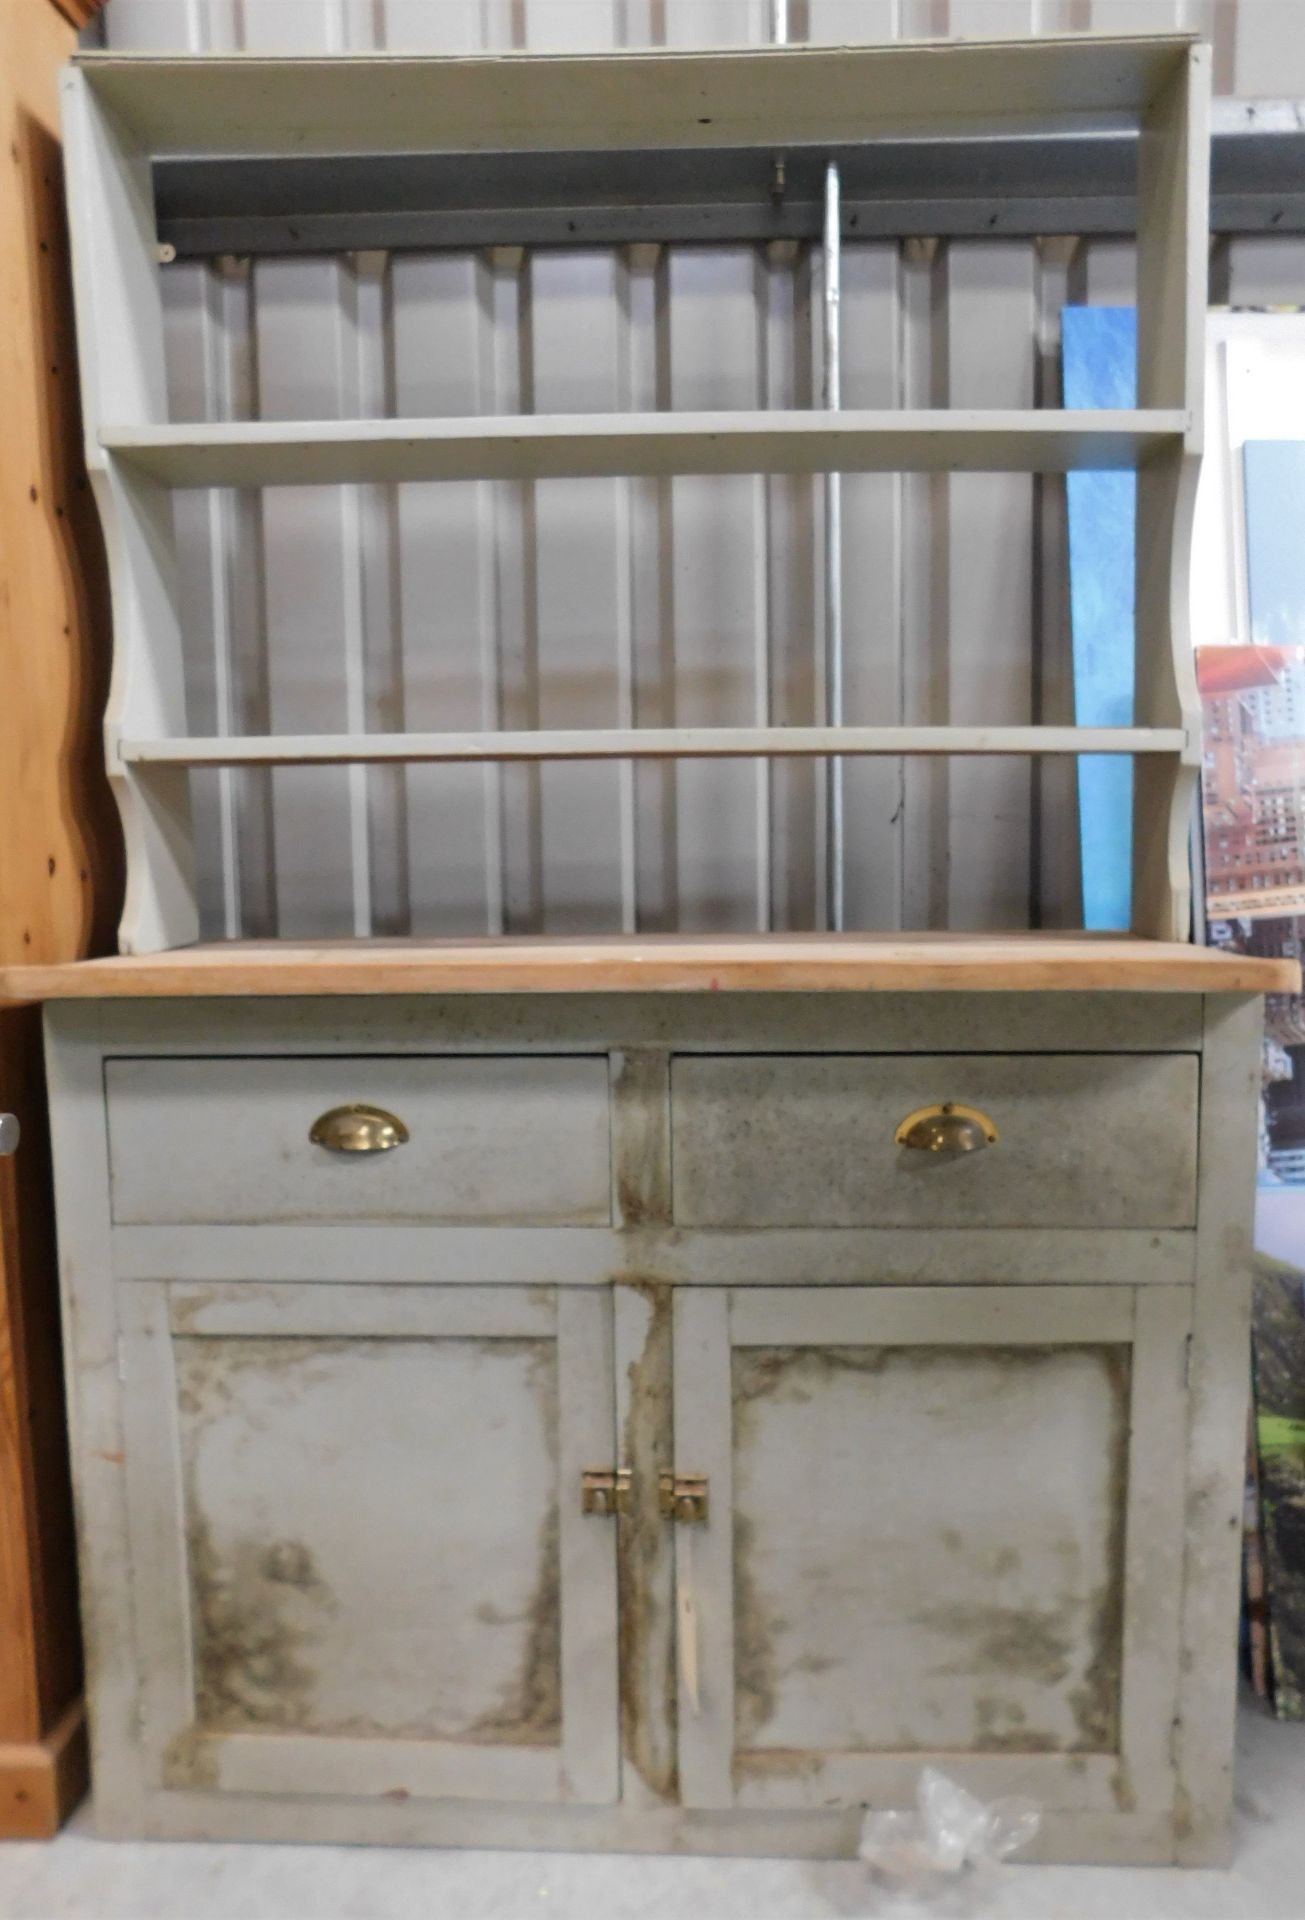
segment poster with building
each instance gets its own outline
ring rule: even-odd
[[[1305,645],[1294,647],[1257,646],[1202,649],[1198,655],[1198,677],[1204,710],[1203,801],[1207,938],[1210,943],[1259,954],[1300,957],[1305,930]],[[1270,995],[1266,1012],[1265,1101],[1260,1160],[1261,1187],[1305,1186],[1305,998]],[[1305,1260],[1305,1211],[1300,1216],[1301,1243],[1295,1252]]]
[[[1207,938],[1213,943],[1251,952],[1300,957],[1305,929],[1305,541],[1305,445],[1297,442],[1247,442],[1243,460],[1244,552],[1251,646],[1201,649],[1196,658],[1204,711],[1203,802]],[[1269,1692],[1280,1717],[1305,1717],[1305,1187],[1305,997],[1272,995],[1266,1002],[1252,1334],[1255,1400],[1247,1511],[1246,1608],[1251,1674],[1257,1689]]]

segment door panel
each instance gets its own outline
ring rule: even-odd
[[[138,1402],[127,1447],[150,1742],[164,1782],[268,1792],[429,1794],[472,1798],[613,1800],[617,1792],[614,1522],[580,1514],[580,1472],[613,1456],[609,1302],[599,1291],[504,1288],[313,1287],[268,1289],[128,1287],[127,1398]],[[180,1514],[172,1565],[161,1545],[168,1510]]]
[[[708,1525],[676,1525],[679,1617],[694,1637],[680,1671],[696,1669],[697,1710],[680,1689],[681,1777],[690,1805],[814,1806],[899,1795],[924,1756],[943,1756],[971,1784],[999,1792],[1018,1784],[1050,1803],[1165,1803],[1169,1776],[1166,1737],[1176,1682],[1177,1580],[1167,1585],[1181,1540],[1185,1289],[958,1289],[943,1302],[908,1290],[853,1289],[814,1296],[799,1289],[698,1290],[676,1298],[676,1472],[709,1475]]]

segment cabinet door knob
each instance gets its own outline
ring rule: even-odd
[[[917,1110],[906,1117],[896,1129],[895,1140],[899,1146],[929,1153],[953,1155],[967,1154],[998,1143],[999,1135],[994,1122],[980,1110],[953,1102],[946,1102]]]
[[[314,1122],[309,1133],[310,1141],[334,1153],[367,1154],[388,1152],[408,1142],[410,1136],[406,1125],[396,1116],[382,1109],[364,1104],[346,1104],[327,1111]]]

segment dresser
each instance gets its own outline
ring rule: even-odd
[[[1186,613],[1190,525],[1201,443],[1210,51],[1186,36],[1070,36],[1027,43],[462,57],[83,54],[64,83],[88,453],[114,579],[115,671],[104,736],[128,854],[118,959],[0,970],[0,994],[45,1003],[97,1819],[112,1835],[849,1855],[866,1809],[908,1806],[926,1761],[985,1796],[1025,1792],[1043,1806],[1042,1859],[1218,1860],[1230,1804],[1260,994],[1297,988],[1298,968],[1192,946],[1188,837],[1202,746]],[[1137,405],[956,404],[911,373],[840,406],[841,248],[896,215],[882,200],[884,152],[1046,132],[1127,134],[1137,176]],[[899,682],[871,665],[921,582],[905,576],[844,649],[843,593],[880,520],[996,494],[993,540],[1023,539],[1069,471],[1136,471],[1135,697],[1125,725],[1076,728],[1031,672],[941,671],[965,593],[941,586]],[[1132,758],[1131,934],[845,933],[849,916],[947,925],[937,877],[1045,829],[1056,769],[1081,754]],[[206,363],[230,375],[211,409],[173,404],[186,283],[162,284],[177,254],[347,252],[356,393],[331,415],[306,334],[300,398],[264,408],[239,347],[240,272],[200,278]],[[765,263],[754,349],[792,305],[792,371],[744,404],[669,378],[671,254],[711,233]],[[410,335],[422,379],[402,404],[364,347],[396,284],[382,249],[475,250],[475,403],[451,403],[436,334]],[[577,307],[561,412],[532,408],[522,251],[624,248],[603,317]],[[741,482],[752,505],[744,588],[704,514]],[[382,803],[403,795],[408,907],[390,897]],[[740,909],[722,847],[744,804],[755,897]],[[615,402],[578,378],[615,319],[622,331]],[[548,936],[600,923],[600,824],[620,841],[598,939]],[[742,681],[721,642],[745,592],[755,613]],[[1045,917],[1042,894],[985,893],[998,925]],[[882,883],[849,912],[845,881],[870,845]],[[908,899],[898,882],[939,820],[944,840]],[[785,813],[775,762],[821,770]],[[984,603],[985,643],[1008,664],[1019,637]],[[484,868],[483,910],[468,914],[462,866]],[[790,594],[771,562],[805,542]]]
[[[3,985],[54,994],[46,1008],[98,1822],[118,1834],[829,1854],[853,1851],[863,1809],[908,1804],[926,1759],[983,1795],[1029,1793],[1043,1805],[1042,1859],[1218,1859],[1230,1806],[1260,986],[1281,984],[1290,966],[1138,941],[844,939],[495,944],[448,949],[195,951],[7,975]]]

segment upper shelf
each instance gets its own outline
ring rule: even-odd
[[[104,428],[101,447],[155,480],[177,487],[681,474],[936,471],[1064,472],[1076,469],[1134,469],[1185,433],[1189,416],[1180,410],[1099,411],[941,410],[679,412],[203,424]]]
[[[471,152],[741,145],[804,145],[1080,123],[1103,127],[1133,124],[1173,77],[1193,42],[1191,36],[1073,36],[1018,42],[897,43],[878,47],[820,47],[545,56],[403,57],[384,54],[284,58],[206,53],[187,57],[85,53],[76,62],[133,146],[152,155],[332,155],[391,152]]]

